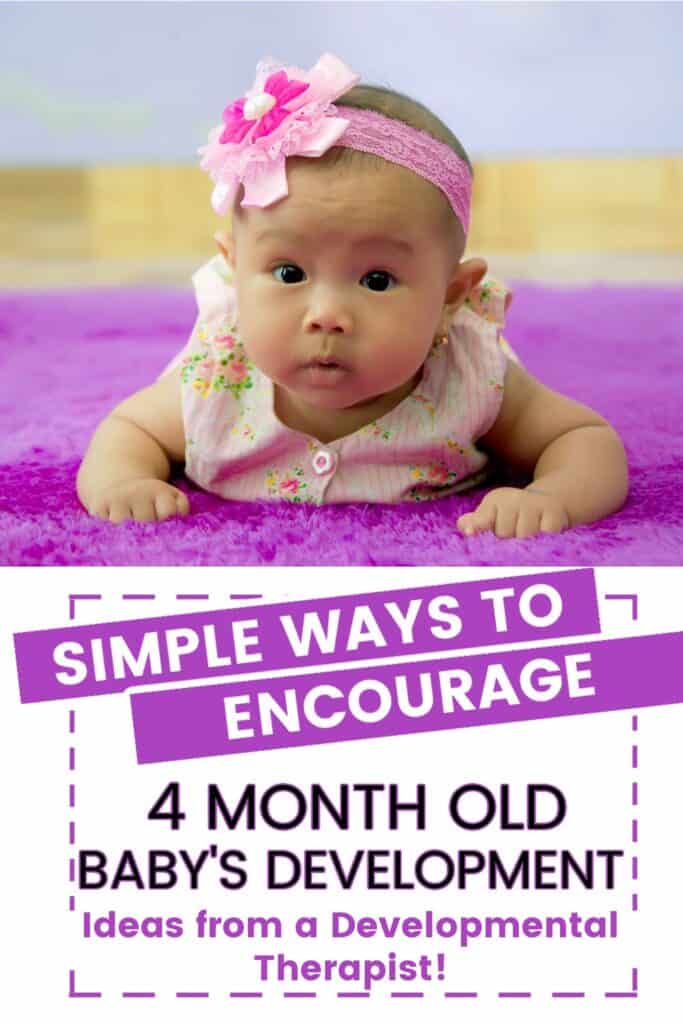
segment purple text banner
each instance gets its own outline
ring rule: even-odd
[[[462,656],[402,665],[349,669],[269,680],[249,681],[131,694],[131,698],[138,762],[147,763],[442,730],[481,725],[671,704],[683,702],[683,678],[678,667],[683,660],[683,633],[592,641],[551,647]]]
[[[122,692],[133,686],[191,681],[368,660],[593,634],[601,630],[593,569],[579,569],[356,595],[224,609],[195,613],[17,633],[14,637],[21,701],[26,702],[60,700]]]

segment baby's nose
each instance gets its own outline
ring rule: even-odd
[[[306,316],[305,328],[308,333],[316,333],[321,332],[326,334],[337,333],[346,334],[350,332],[352,327],[352,320],[350,311],[343,306],[341,302],[331,295],[310,307]]]
[[[347,333],[337,318],[323,317],[310,319],[306,326],[309,333],[322,333],[326,334],[335,333]]]

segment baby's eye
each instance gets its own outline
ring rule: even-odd
[[[291,284],[300,283],[304,276],[304,272],[297,266],[293,264],[282,264],[272,269],[272,275],[277,275],[279,271],[283,271],[283,276],[275,278],[282,283]]]
[[[383,292],[389,288],[389,281],[396,283],[396,279],[389,272],[376,270],[367,273],[361,280],[361,282],[367,280],[369,289],[374,291]]]

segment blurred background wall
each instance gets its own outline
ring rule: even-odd
[[[96,279],[102,264],[127,263],[133,276],[146,276],[149,266],[174,268],[213,252],[212,232],[221,225],[209,207],[210,181],[198,169],[196,152],[225,106],[252,84],[256,60],[268,55],[309,68],[326,49],[335,52],[368,81],[406,92],[433,109],[461,138],[475,165],[474,212],[469,252],[650,254],[662,256],[683,254],[683,77],[679,52],[683,35],[683,4],[648,2],[223,2],[28,2],[0,4],[0,269],[4,282],[23,281],[38,264],[44,279],[60,281],[60,265],[80,267],[85,279]]]

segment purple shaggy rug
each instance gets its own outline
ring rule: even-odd
[[[529,370],[553,387],[591,405],[611,420],[625,441],[631,468],[631,493],[625,509],[605,521],[554,536],[525,540],[498,540],[490,533],[466,540],[453,529],[457,515],[474,507],[484,491],[419,505],[310,507],[305,505],[228,503],[181,483],[190,495],[192,514],[187,520],[117,526],[89,518],[79,505],[74,486],[78,463],[96,423],[121,398],[151,381],[184,342],[195,317],[192,291],[127,287],[68,291],[0,293],[0,359],[4,384],[0,406],[0,565],[662,565],[683,563],[683,439],[680,427],[683,374],[683,288],[612,287],[564,288],[512,283],[515,293],[505,333]]]

